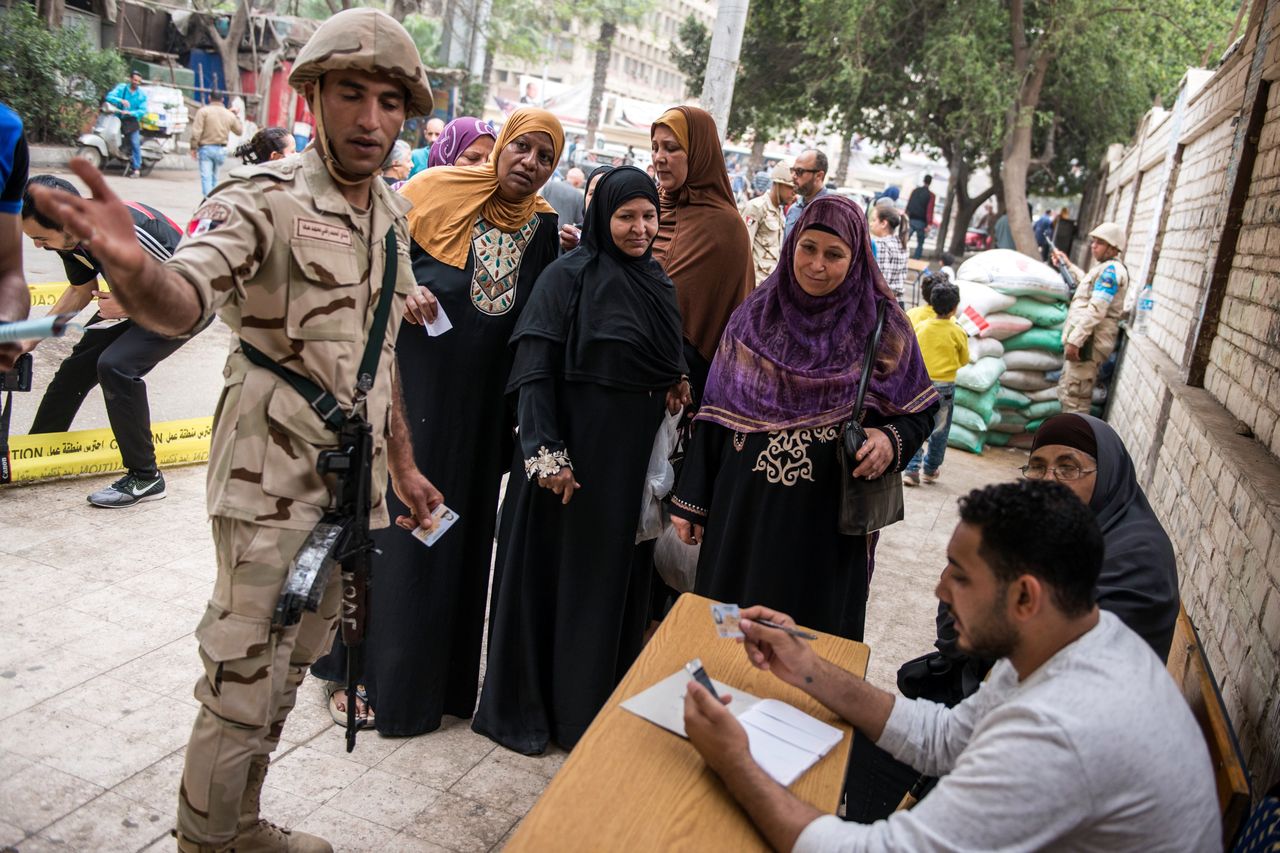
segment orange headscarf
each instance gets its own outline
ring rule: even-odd
[[[414,206],[407,216],[409,230],[415,242],[433,257],[445,264],[461,269],[465,268],[469,255],[471,230],[477,215],[482,215],[486,221],[506,233],[516,232],[538,213],[555,213],[554,208],[534,191],[519,201],[507,201],[498,196],[497,159],[506,146],[520,135],[533,132],[545,132],[551,136],[556,163],[563,148],[564,134],[560,122],[548,111],[524,106],[512,113],[498,137],[488,162],[482,166],[471,168],[441,166],[423,171],[406,183],[400,191]]]
[[[682,105],[663,114],[654,124],[669,127],[687,154],[688,172],[684,186],[669,194],[660,188],[660,226],[652,251],[676,286],[685,336],[709,362],[713,357],[731,313],[754,290],[755,282],[750,238],[735,203],[714,119],[707,111]]]

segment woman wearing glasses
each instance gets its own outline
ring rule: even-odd
[[[1116,432],[1105,422],[1087,415],[1063,414],[1047,419],[1036,433],[1032,453],[1023,473],[1029,480],[1053,477],[1071,490],[1093,510],[1104,535],[1105,557],[1098,583],[1098,606],[1119,616],[1133,630],[1144,637],[1163,661],[1168,655],[1180,602],[1175,554],[1168,536],[1155,515],[1138,481],[1132,460]]]

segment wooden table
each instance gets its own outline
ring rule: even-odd
[[[851,727],[807,695],[750,665],[740,643],[718,638],[709,609],[712,600],[688,593],[681,597],[506,847],[510,851],[570,851],[769,850],[765,841],[688,741],[620,707],[620,703],[677,671],[691,658],[700,657],[709,676],[759,697],[781,699],[845,732],[841,743],[793,784],[789,790],[826,813],[836,812],[844,782],[852,739]],[[862,677],[870,657],[868,646],[824,633],[812,645],[821,656]]]

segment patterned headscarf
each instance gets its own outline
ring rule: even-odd
[[[496,139],[497,134],[487,122],[471,116],[463,116],[450,121],[431,147],[428,160],[428,168],[455,164],[458,157],[474,142],[483,135]]]

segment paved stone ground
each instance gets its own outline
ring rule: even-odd
[[[119,511],[94,509],[83,497],[114,479],[110,476],[0,489],[0,576],[6,583],[0,603],[0,846],[13,845],[25,853],[44,851],[167,851],[185,745],[197,706],[191,691],[200,670],[193,633],[214,579],[214,557],[203,504],[204,466],[168,470],[169,499]],[[515,755],[472,733],[465,721],[449,718],[441,731],[412,739],[389,739],[363,732],[354,754],[344,753],[343,731],[330,721],[317,680],[303,683],[264,793],[265,813],[282,824],[320,833],[346,851],[484,851],[500,847],[561,765],[563,752],[535,758]],[[939,485],[907,490],[907,519],[882,537],[868,616],[872,681],[891,687],[898,664],[931,648],[935,603],[933,592],[955,517],[955,498],[973,486],[1014,476],[1023,454],[993,449],[982,458],[951,450]],[[157,419],[208,415],[216,400],[227,330],[215,326],[156,369],[149,379]],[[155,204],[183,223],[199,198],[194,176],[117,183],[133,198]],[[28,250],[28,280],[47,281],[63,277],[54,257]],[[69,343],[40,346],[37,375],[45,383]],[[99,394],[87,400],[77,428],[106,425]],[[35,394],[18,401],[14,432],[23,432],[38,398]]]

